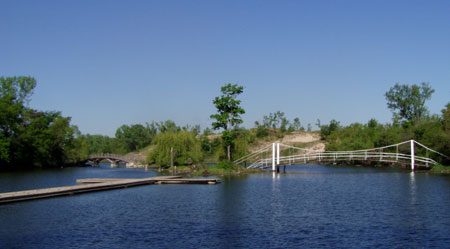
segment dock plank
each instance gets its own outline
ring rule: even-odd
[[[213,184],[220,183],[220,179],[183,179],[178,176],[159,176],[155,177],[136,179],[121,179],[101,178],[81,179],[77,180],[77,183],[89,183],[87,184],[58,187],[21,191],[4,193],[0,193],[0,204],[31,200],[54,197],[78,194],[99,191],[130,187],[142,185],[155,184]]]

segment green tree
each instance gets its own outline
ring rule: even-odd
[[[156,123],[156,125],[160,133],[169,132],[176,132],[181,130],[181,128],[176,125],[174,121],[170,120],[168,120],[164,122],[161,121],[160,123]]]
[[[140,124],[135,124],[130,126],[124,125],[117,129],[116,134],[116,138],[123,144],[127,151],[127,152],[134,151],[141,149],[150,144],[152,140],[154,133],[150,130]]]
[[[11,140],[11,147],[10,151],[11,157],[11,163],[16,167],[30,167],[30,166],[42,168],[47,167],[57,167],[74,160],[70,157],[77,157],[70,153],[74,153],[74,134],[76,130],[70,124],[70,118],[63,117],[57,112],[40,112],[31,109],[24,113],[24,122],[15,130],[15,134]]]
[[[236,99],[239,94],[243,93],[243,87],[236,84],[230,84],[230,83],[221,87],[222,95],[214,99],[213,102],[217,110],[217,114],[210,115],[211,118],[217,120],[212,123],[213,129],[217,130],[223,128],[222,138],[227,149],[227,157],[230,162],[231,160],[231,148],[233,137],[232,133],[232,129],[237,125],[243,122],[240,116],[246,112],[240,105],[241,101]]]
[[[36,80],[31,77],[2,77],[0,79],[0,166],[5,165],[11,162],[11,143],[14,135],[22,123],[24,114],[26,111],[26,105],[28,102],[33,90],[36,85]]]
[[[293,122],[294,129],[297,130],[304,130],[304,129],[301,124],[300,119],[297,117],[296,117]]]
[[[289,126],[289,120],[288,122],[287,118],[283,117],[281,120],[280,129],[281,132],[285,132],[286,131],[288,126]]]
[[[411,85],[401,85],[398,83],[387,92],[386,91],[385,95],[387,102],[388,108],[392,111],[394,116],[394,120],[398,119],[402,120],[402,119],[413,123],[425,117],[428,112],[425,106],[425,101],[431,98],[432,94],[434,93],[434,89],[431,88],[428,83],[423,82],[420,86],[415,84]]]
[[[149,153],[148,160],[150,162],[154,162],[159,165],[165,167],[170,166],[170,151],[173,147],[174,157],[174,165],[189,165],[201,161],[203,157],[202,150],[202,146],[201,142],[196,140],[195,135],[191,132],[181,131],[179,132],[167,132],[158,134],[154,139],[155,149]]]
[[[329,124],[330,125],[320,125],[320,134],[322,138],[324,140],[335,131],[339,130],[341,128],[340,124],[341,123],[337,121],[333,119],[332,119]],[[320,121],[317,122],[320,123]]]

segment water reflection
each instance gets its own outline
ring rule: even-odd
[[[0,248],[72,248],[75,244],[79,248],[311,248],[326,247],[437,248],[448,247],[448,232],[450,228],[448,210],[450,206],[450,177],[388,169],[329,167],[316,165],[306,166],[288,166],[286,175],[270,172],[239,177],[225,177],[220,185],[156,185],[93,193],[68,197],[26,202],[0,206]],[[34,179],[34,185],[56,184],[66,185],[78,178],[147,177],[155,173],[129,169],[87,168],[83,169],[71,169],[13,176],[0,175],[0,188],[30,184],[30,179]]]

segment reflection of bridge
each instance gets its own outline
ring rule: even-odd
[[[347,151],[331,151],[319,152],[278,143],[275,143],[260,150],[238,159],[233,163],[249,165],[248,168],[267,168],[272,167],[272,171],[279,170],[279,165],[290,165],[296,163],[334,163],[337,161],[354,161],[352,162],[365,161],[370,162],[374,161],[386,163],[403,164],[409,165],[413,171],[417,165],[418,166],[429,168],[432,165],[437,165],[438,163],[430,157],[432,153],[434,158],[441,157],[450,158],[445,155],[433,150],[413,140],[396,144],[382,147],[363,150]]]
[[[124,163],[128,169],[129,168],[135,167],[138,161],[136,157],[125,156],[121,155],[106,153],[108,154],[98,154],[90,155],[87,160],[87,161],[92,163],[94,167],[95,166],[98,166],[101,161],[106,161],[110,162],[112,168],[116,168],[121,164],[119,163]]]

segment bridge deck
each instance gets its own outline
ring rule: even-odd
[[[197,184],[201,183],[206,184],[213,184],[220,183],[220,179],[182,179],[178,176],[161,176],[157,177],[154,177],[138,179],[97,179],[91,180],[89,184],[69,186],[49,188],[4,193],[0,193],[0,204],[39,199],[62,196],[78,194],[90,192],[107,190],[120,188],[124,188],[142,185],[169,183],[186,183]],[[76,180],[80,183],[85,183],[90,181]]]

